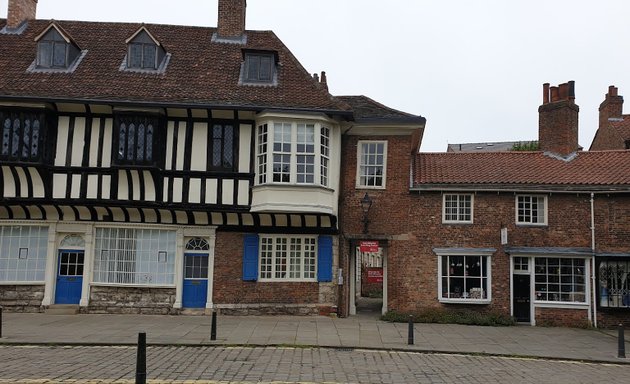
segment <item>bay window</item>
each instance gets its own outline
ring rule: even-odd
[[[271,183],[278,184],[307,185],[315,185],[328,186],[329,174],[330,129],[318,123],[300,122],[270,122],[257,126],[256,142],[257,175],[256,180],[258,185]]]

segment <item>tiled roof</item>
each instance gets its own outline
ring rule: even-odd
[[[405,122],[417,122],[424,123],[425,119],[423,117],[414,115],[391,108],[388,107],[368,97],[360,95],[362,96],[336,96],[336,98],[350,105],[354,112],[355,121],[359,122],[363,121],[366,122],[378,120],[383,120]]]
[[[533,152],[496,152],[474,153],[423,153],[416,155],[414,171],[414,187],[420,189],[446,188],[450,187],[500,189],[523,188],[527,189],[538,188],[546,188],[563,190],[613,188],[617,189],[621,187],[630,191],[630,151],[612,151],[579,152],[570,160],[560,159],[539,151]]]
[[[630,139],[630,115],[623,115],[622,120],[610,121],[609,122],[610,126],[612,126],[619,134],[623,140],[627,140]]]
[[[490,152],[509,151],[513,148],[515,144],[524,143],[528,143],[532,141],[525,141],[521,142],[517,141],[510,141],[508,142],[494,142],[472,143],[448,144],[447,152]]]
[[[29,98],[52,100],[99,100],[115,102],[136,102],[212,106],[244,106],[254,108],[268,108],[348,112],[350,108],[347,104],[333,97],[310,76],[288,49],[272,31],[246,31],[248,41],[245,45],[210,42],[217,28],[148,24],[144,25],[172,56],[164,73],[142,73],[120,70],[127,48],[125,42],[143,24],[69,21],[55,21],[84,50],[89,51],[73,73],[27,72],[28,67],[34,62],[36,53],[35,37],[51,24],[50,20],[32,20],[22,35],[0,34],[0,46],[2,50],[0,57],[0,97]],[[279,57],[277,86],[261,86],[239,85],[240,68],[243,57],[242,49],[276,51]],[[5,24],[5,20],[0,20],[0,28]]]

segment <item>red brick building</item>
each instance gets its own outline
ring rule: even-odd
[[[363,239],[378,239],[385,250],[387,263],[385,281],[384,310],[411,312],[434,307],[495,311],[516,317],[519,322],[538,324],[587,325],[609,326],[630,318],[629,265],[630,222],[626,213],[630,206],[630,152],[620,151],[578,152],[577,135],[578,108],[574,101],[573,82],[554,87],[545,86],[543,103],[540,107],[539,141],[541,150],[533,152],[443,153],[414,153],[416,140],[413,136],[382,135],[377,139],[388,142],[388,161],[395,158],[394,172],[388,173],[384,190],[368,191],[373,197],[368,234],[360,234],[360,215],[359,200],[364,192],[351,182],[357,166],[352,160],[357,141],[367,137],[345,137],[344,150],[348,157],[342,189],[342,237],[346,245],[339,251],[349,270],[349,280],[353,279],[352,265],[357,242]],[[353,289],[348,286],[344,310],[353,314]],[[406,161],[411,161],[411,186],[406,170]]]

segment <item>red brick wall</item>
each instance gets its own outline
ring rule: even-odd
[[[26,20],[35,19],[36,15],[36,11],[37,5],[38,0],[9,0],[8,6],[7,21],[7,28],[15,28],[19,27],[22,22]]]
[[[540,326],[558,326],[583,327],[589,326],[588,311],[583,309],[548,308],[543,308],[537,307],[535,311],[536,324]]]
[[[616,328],[619,324],[623,324],[626,330],[630,328],[630,311],[626,308],[622,308],[624,309],[612,310],[608,309],[604,310],[599,309],[597,314],[598,324],[598,328]]]
[[[262,303],[293,304],[318,303],[319,297],[319,283],[315,282],[251,282],[242,280],[243,233],[217,232],[215,251],[214,278],[214,292],[213,303],[218,304],[257,304]]]
[[[245,30],[246,4],[246,0],[219,0],[218,9],[218,34],[220,37],[231,38],[242,36]]]
[[[607,124],[606,125],[600,126],[596,133],[596,134],[591,145],[590,150],[594,151],[603,150],[608,150],[625,149],[625,144],[623,138],[620,137],[618,133],[614,128]]]
[[[563,100],[539,106],[539,148],[543,151],[549,151],[556,154],[567,155],[578,150],[578,116],[579,108],[571,101]]]

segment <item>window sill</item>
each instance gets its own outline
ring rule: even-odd
[[[521,223],[517,222],[514,224],[518,227],[545,227],[549,225],[546,223]]]
[[[473,221],[442,221],[442,224],[447,225],[472,225],[473,223]]]
[[[355,189],[360,190],[385,190],[386,188],[386,186],[367,186],[357,185],[356,184]]]
[[[255,282],[264,283],[318,283],[317,279],[259,279]]]
[[[455,299],[439,298],[439,302],[441,303],[450,304],[469,304],[482,305],[489,304],[491,303],[491,299]]]
[[[539,301],[534,300],[534,306],[544,308],[555,308],[576,309],[586,309],[590,306],[588,302],[561,302]]]
[[[314,189],[314,188],[326,191],[334,192],[334,189],[320,184],[286,183],[282,183],[276,182],[278,183],[270,183],[258,184],[252,187],[254,189],[271,188],[295,188]]]
[[[174,289],[177,287],[173,284],[138,284],[116,283],[109,283],[93,282],[89,284],[91,286],[114,287],[139,288],[145,288],[168,289]]]

